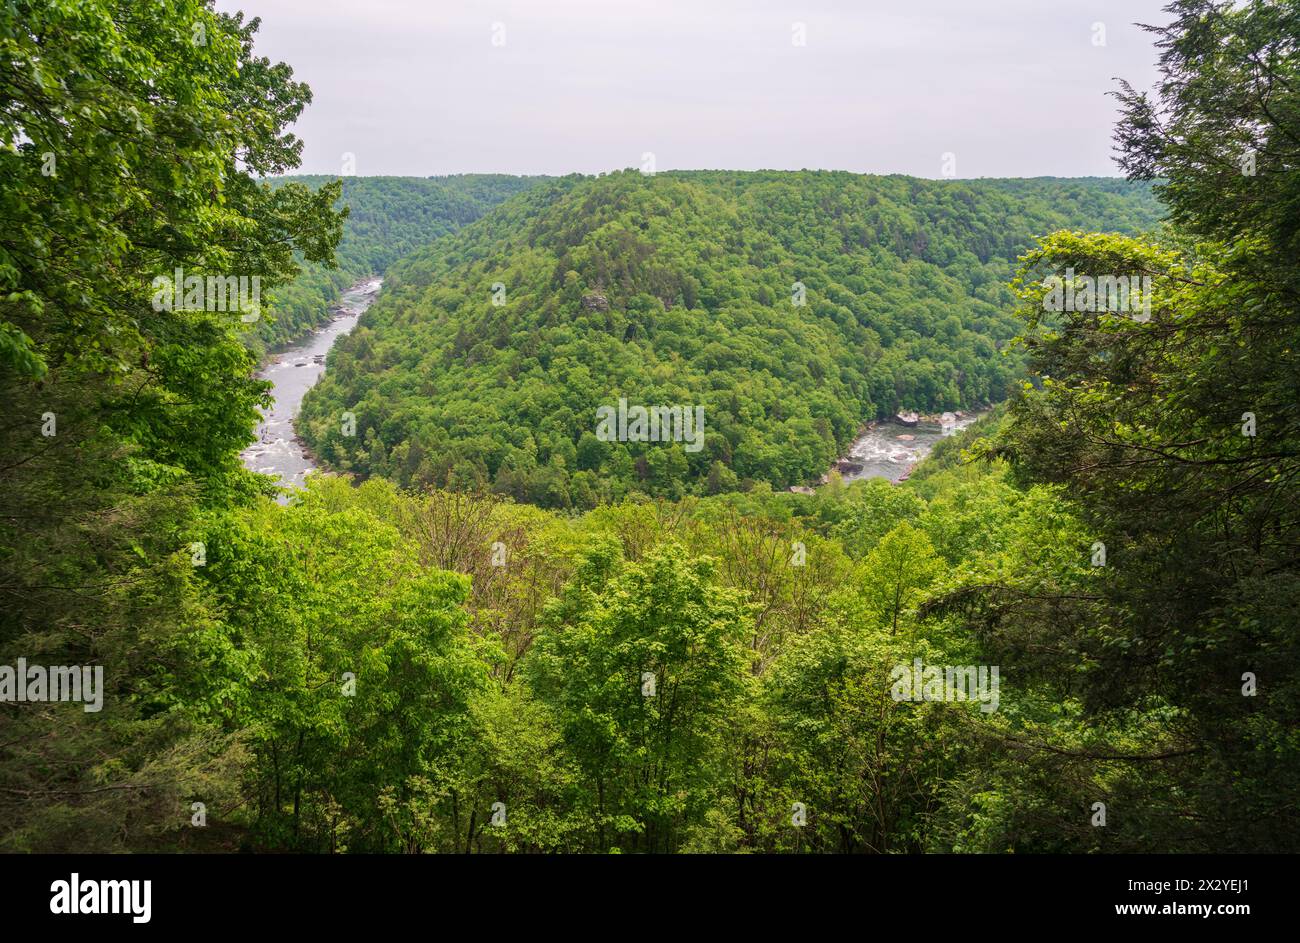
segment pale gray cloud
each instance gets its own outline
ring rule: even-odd
[[[316,96],[296,130],[306,141],[303,172],[339,173],[345,152],[356,155],[356,173],[424,175],[482,171],[558,174],[640,166],[644,152],[654,152],[657,168],[820,168],[939,177],[943,153],[955,153],[957,176],[1110,175],[1115,76],[1145,87],[1154,80],[1155,49],[1134,22],[1163,22],[1162,0],[887,0],[743,3],[719,0],[219,0],[218,7],[263,18],[258,51],[291,64]],[[793,44],[795,24],[805,24],[806,46]],[[1105,45],[1096,44],[1096,24],[1104,24]]]

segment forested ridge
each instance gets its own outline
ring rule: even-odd
[[[1300,368],[1295,260],[1300,249],[1300,3],[1174,1],[1157,39],[1162,83],[1150,95],[1120,85],[1119,165],[1135,181],[924,181],[831,174],[626,174],[544,181],[389,269],[390,292],[331,364],[310,416],[330,462],[366,475],[318,474],[281,506],[273,482],[239,464],[267,391],[238,313],[151,305],[151,280],[174,269],[261,276],[272,290],[298,278],[299,259],[327,266],[345,233],[335,194],[287,179],[302,151],[289,129],[312,98],[290,69],[254,54],[258,24],[196,0],[171,0],[166,19],[129,0],[11,0],[0,16],[0,446],[0,851],[843,853],[1295,852],[1300,849],[1300,656],[1294,615],[1300,604]],[[831,481],[810,495],[779,487],[816,471],[860,419],[902,406],[929,409],[996,398],[994,382],[1013,381],[1005,404],[932,452],[905,483]],[[570,435],[607,376],[636,399],[700,397],[720,414],[707,467],[680,464],[663,442],[622,470]],[[1150,277],[1149,312],[1049,308],[1050,278]],[[96,702],[15,696],[17,665],[101,667]],[[585,472],[596,501],[544,490],[504,488],[500,469],[526,471],[529,457],[555,472]],[[999,678],[975,699],[931,691],[921,666]],[[365,456],[326,432],[341,408],[357,409]],[[793,280],[807,285],[807,307],[785,309]]]
[[[275,289],[264,306],[266,316],[258,321],[257,330],[246,338],[256,352],[294,340],[324,321],[342,291],[366,276],[382,274],[394,260],[479,218],[488,208],[531,185],[536,178],[489,174],[470,174],[431,178],[298,175],[271,179],[273,187],[290,181],[318,191],[327,186],[338,195],[333,208],[347,211],[333,265],[302,261],[300,272],[291,282]]]
[[[494,210],[454,240],[415,252],[390,271],[383,297],[332,355],[330,373],[307,398],[301,432],[331,467],[416,485],[492,490],[543,506],[590,508],[633,491],[668,497],[734,490],[762,480],[778,486],[801,484],[823,475],[865,421],[906,409],[934,412],[999,402],[1023,370],[1023,359],[1008,344],[1018,331],[1008,284],[1016,258],[1036,237],[1061,228],[1099,228],[1132,234],[1154,227],[1161,213],[1148,184],[1111,179],[940,181],[821,172],[627,173],[550,181]],[[640,403],[702,406],[706,429],[702,449],[596,440],[595,411],[624,397]],[[357,416],[357,436],[344,435],[338,418],[345,411]]]

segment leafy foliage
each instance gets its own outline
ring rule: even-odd
[[[462,175],[428,178],[390,177],[354,177],[332,178],[310,175],[272,178],[273,187],[289,183],[305,186],[319,193],[326,186],[339,189],[335,208],[348,214],[333,265],[305,262],[293,281],[272,292],[265,315],[246,339],[256,352],[292,341],[322,322],[341,292],[364,277],[381,274],[399,258],[475,220],[495,204],[528,187],[537,179],[502,175]]]
[[[0,808],[5,848],[94,849],[148,846],[188,823],[185,796],[201,791],[215,804],[232,793],[240,746],[209,725],[204,705],[178,702],[169,692],[195,670],[192,651],[175,642],[184,629],[212,620],[193,579],[190,548],[202,510],[251,499],[262,488],[237,461],[265,394],[233,314],[152,307],[152,279],[180,267],[196,274],[242,274],[275,285],[294,276],[295,255],[325,263],[339,238],[341,218],[331,210],[337,189],[263,185],[257,178],[294,167],[302,144],[286,131],[311,97],[289,68],[253,55],[257,25],[193,0],[170,0],[165,9],[111,0],[19,0],[0,8],[0,275],[0,389],[7,413],[0,430],[0,664],[101,665],[106,707],[93,715],[74,703],[0,704]]]
[[[1300,747],[1294,722],[1300,693],[1294,619],[1300,522],[1296,485],[1300,425],[1295,398],[1300,317],[1294,267],[1300,188],[1294,167],[1300,126],[1296,4],[1218,4],[1190,0],[1171,5],[1172,25],[1158,30],[1163,78],[1159,103],[1126,92],[1127,128],[1142,127],[1143,135],[1120,134],[1131,172],[1168,178],[1162,189],[1175,227],[1157,242],[1072,233],[1056,234],[1026,258],[1021,281],[1031,331],[1026,339],[1037,378],[1010,406],[1008,426],[995,452],[1012,462],[1021,478],[1064,485],[1087,529],[1106,546],[1106,564],[1088,595],[1078,596],[1069,583],[1043,589],[1062,604],[1047,611],[1005,600],[984,613],[1009,626],[1008,642],[1050,632],[1074,674],[1072,688],[1084,712],[1073,721],[1127,746],[1109,754],[1145,753],[1165,761],[1152,779],[1121,774],[1113,788],[1147,809],[1141,828],[1190,850],[1295,846],[1297,832],[1276,798],[1300,786]],[[1140,271],[1154,276],[1151,320],[1079,311],[1047,323],[1041,317],[1039,276],[1069,268],[1078,276]],[[1167,800],[1153,784],[1167,775],[1179,783]],[[1066,753],[1086,763],[1102,750]]]
[[[341,350],[310,410],[311,437],[333,463],[369,479],[317,475],[283,507],[236,461],[263,398],[245,328],[225,313],[152,309],[150,279],[173,269],[250,274],[306,292],[344,232],[338,182],[276,180],[295,165],[300,144],[285,131],[311,97],[288,69],[252,55],[253,23],[193,0],[168,0],[164,17],[118,0],[11,0],[0,12],[0,388],[0,664],[102,665],[102,712],[61,700],[0,701],[0,848],[7,850],[288,850],[330,852],[881,852],[1296,851],[1297,737],[1297,348],[1296,3],[1176,1],[1159,36],[1164,77],[1157,102],[1124,88],[1123,162],[1138,177],[1159,177],[1172,224],[1157,235],[1148,184],[1093,180],[944,182],[807,173],[616,175],[542,182],[389,269],[392,291]],[[344,265],[368,271],[528,182],[492,178],[357,183]],[[1010,379],[1022,384],[1005,406],[939,447],[905,484],[832,480],[810,495],[772,489],[819,473],[864,418],[907,406],[928,410],[994,399]],[[590,409],[620,393],[648,403],[703,402],[711,419],[703,451],[629,448],[591,435]],[[1046,275],[1141,275],[1153,279],[1149,321],[1110,311],[1045,311]],[[919,667],[1000,670],[1000,686],[973,699],[893,687]],[[325,431],[340,407],[356,409],[364,438],[344,443]],[[788,304],[794,280],[808,288],[808,306]]]
[[[665,497],[733,490],[758,480],[785,487],[821,476],[866,420],[907,408],[935,411],[1001,400],[1022,362],[1003,353],[1017,329],[1006,284],[1014,259],[1036,236],[1066,225],[1104,225],[1131,232],[1151,227],[1160,213],[1146,185],[1102,180],[940,182],[834,173],[621,173],[595,178],[568,177],[534,187],[451,239],[417,252],[390,270],[383,297],[353,334],[336,348],[328,376],[306,398],[302,431],[314,450],[338,469],[389,477],[404,484],[483,488],[546,507],[586,507],[636,491]],[[632,404],[702,406],[706,430],[697,451],[674,443],[600,441],[595,434],[597,408],[616,405],[621,396]],[[342,437],[337,416],[348,410],[357,416],[357,436]]]

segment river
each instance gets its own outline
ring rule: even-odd
[[[301,487],[306,473],[317,468],[296,436],[294,426],[305,393],[316,384],[324,372],[326,356],[338,338],[350,333],[379,292],[383,278],[373,277],[351,286],[332,309],[333,318],[299,345],[271,355],[257,376],[271,382],[274,402],[257,427],[257,441],[241,454],[246,467],[257,472],[278,476],[287,487]],[[945,414],[941,417],[930,417],[913,428],[892,422],[872,422],[854,442],[837,465],[845,482],[881,476],[897,483],[943,438],[969,426],[982,414]]]
[[[963,429],[975,422],[983,413],[946,413],[941,417],[928,417],[912,427],[888,421],[871,423],[853,443],[837,465],[845,483],[867,478],[882,477],[896,483],[909,473],[911,468],[928,454],[938,441]]]
[[[336,341],[353,330],[361,316],[376,298],[383,278],[371,277],[346,290],[331,310],[332,319],[299,345],[272,354],[257,375],[272,383],[273,404],[256,429],[257,441],[242,453],[241,458],[250,470],[279,477],[282,485],[301,488],[306,473],[316,468],[296,435],[294,427],[305,393],[318,382],[325,369],[326,356]]]

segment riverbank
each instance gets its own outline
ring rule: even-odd
[[[300,412],[303,398],[324,373],[328,353],[340,337],[350,333],[377,296],[382,284],[382,277],[374,276],[360,281],[344,292],[330,310],[332,316],[326,323],[300,342],[270,354],[257,376],[272,383],[273,403],[256,428],[257,441],[241,454],[245,466],[253,471],[278,477],[282,486],[300,488],[307,473],[315,469],[317,464],[297,435],[294,424]]]
[[[989,411],[988,406],[975,411],[958,411],[916,416],[915,424],[899,422],[892,420],[876,420],[866,424],[845,453],[823,477],[820,484],[828,483],[831,473],[838,473],[844,483],[875,477],[885,478],[895,483],[905,480],[915,466],[927,456],[937,442],[968,427]]]

